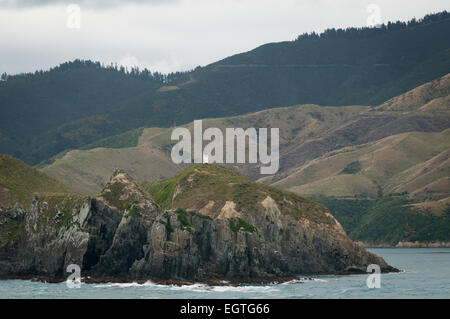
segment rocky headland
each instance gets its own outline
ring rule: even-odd
[[[233,170],[214,165],[194,165],[173,178],[157,183],[137,183],[124,171],[116,170],[100,195],[94,198],[73,193],[36,196],[28,208],[16,203],[13,207],[0,209],[0,278],[35,278],[51,281],[64,281],[69,274],[65,271],[69,264],[80,265],[82,277],[88,282],[125,281],[152,281],[166,283],[190,283],[194,282],[215,283],[245,283],[285,281],[300,275],[366,273],[368,264],[379,264],[383,272],[397,271],[381,258],[368,252],[348,238],[342,227],[324,206],[286,191],[251,181]]]

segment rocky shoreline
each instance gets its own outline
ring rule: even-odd
[[[275,277],[249,278],[242,280],[235,278],[221,278],[211,279],[204,281],[192,281],[181,279],[159,279],[151,278],[151,279],[124,277],[92,277],[89,276],[81,278],[81,282],[87,284],[125,283],[131,283],[144,284],[150,282],[153,284],[160,285],[186,286],[198,284],[210,286],[230,286],[253,285],[279,284],[293,282],[300,282],[314,280],[312,277],[295,276]],[[23,275],[14,275],[10,276],[0,276],[0,280],[29,280],[33,282],[54,283],[62,283],[67,281],[67,277],[53,277],[45,276]],[[347,271],[334,272],[328,273],[314,274],[314,276],[334,275],[338,276],[359,275],[369,274],[361,269],[352,269]],[[395,268],[389,270],[383,269],[381,273],[396,273],[402,271]]]
[[[417,242],[419,241],[413,242],[398,242],[397,244],[381,243],[377,243],[363,242],[357,241],[356,243],[362,247],[365,248],[450,248],[450,242]]]
[[[191,281],[180,279],[150,279],[107,277],[91,277],[82,277],[80,282],[87,284],[121,283],[131,283],[144,284],[150,282],[154,284],[161,285],[186,286],[198,284],[202,284],[210,286],[231,286],[248,285],[271,284],[277,284],[300,280],[313,280],[309,277],[305,278],[300,278],[296,276],[292,276],[275,278],[253,278],[242,281],[237,279],[224,278],[220,279],[212,279],[205,281]],[[0,277],[0,280],[29,280],[33,282],[54,283],[62,283],[67,281],[67,278],[60,277],[36,276],[22,275],[24,276],[4,276]]]

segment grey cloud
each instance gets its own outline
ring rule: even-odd
[[[77,4],[81,6],[98,9],[104,8],[115,7],[127,4],[158,4],[175,3],[179,0],[0,0],[0,8],[13,8],[17,9],[24,8],[28,8],[45,6],[67,4]]]
[[[435,0],[431,1],[415,0],[388,0],[291,0],[287,1],[271,0],[93,0],[0,0],[0,30],[8,30],[0,33],[0,73],[5,72],[12,74],[50,68],[60,63],[79,58],[97,60],[106,63],[117,62],[123,65],[135,65],[164,73],[190,69],[217,61],[234,54],[247,51],[265,43],[292,40],[300,34],[313,31],[321,32],[327,28],[343,28],[351,26],[365,26],[369,14],[366,10],[368,4],[377,3],[381,8],[381,21],[406,21],[414,17],[419,18],[428,13],[445,10],[450,11],[449,0]],[[70,13],[64,7],[71,3],[78,3],[81,8],[81,28],[68,28],[67,23]]]

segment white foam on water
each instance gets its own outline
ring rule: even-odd
[[[315,278],[311,279],[316,282],[328,282],[328,281],[324,279]]]
[[[302,283],[317,282],[327,282],[327,280],[316,278],[298,278],[300,279],[296,279],[282,283],[281,284],[281,285],[292,284]]]
[[[399,272],[391,272],[383,274],[382,273],[383,277],[385,275],[392,275],[407,274],[411,274],[418,273],[418,271],[412,270],[410,270],[400,269]]]
[[[184,290],[196,292],[202,292],[209,291],[211,287],[205,284],[197,283],[190,285],[181,285],[183,286],[172,285],[164,286],[171,290],[175,290],[177,291]]]
[[[269,291],[274,292],[279,291],[278,289],[274,288],[276,286],[272,285],[267,285],[269,286],[213,286],[213,287],[212,291],[217,292],[247,292],[245,293],[252,292],[260,292]]]
[[[150,281],[148,281],[144,283],[130,282],[132,283],[111,283],[99,284],[92,286],[95,288],[111,288],[115,287],[120,288],[141,287],[159,287],[157,286],[166,287],[163,285],[159,285],[154,283]]]
[[[277,286],[295,284],[301,284],[309,282],[327,282],[327,280],[315,278],[299,278],[287,282],[279,283],[276,282],[264,285],[250,285],[228,286],[226,285],[212,286],[200,283],[195,283],[191,285],[167,285],[157,284],[151,281],[143,283],[132,282],[128,283],[106,283],[93,285],[94,288],[125,288],[148,287],[158,288],[170,290],[181,291],[204,292],[258,292],[271,291],[275,292],[278,291]],[[223,281],[224,285],[229,282]]]

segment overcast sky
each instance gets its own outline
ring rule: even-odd
[[[125,1],[119,0],[69,1],[41,0],[0,0],[0,73],[5,72],[12,74],[50,68],[60,63],[78,58],[96,60],[106,63],[115,62],[128,66],[146,67],[153,71],[167,72],[191,69],[199,65],[205,65],[236,53],[247,51],[265,43],[292,40],[302,33],[314,31],[319,32],[331,27],[363,26],[377,18],[377,10],[369,4],[376,4],[379,9],[379,16],[382,23],[394,20],[408,20],[414,17],[419,18],[426,14],[450,9],[450,0],[341,0],[312,0],[308,1],[292,0],[140,0]]]

